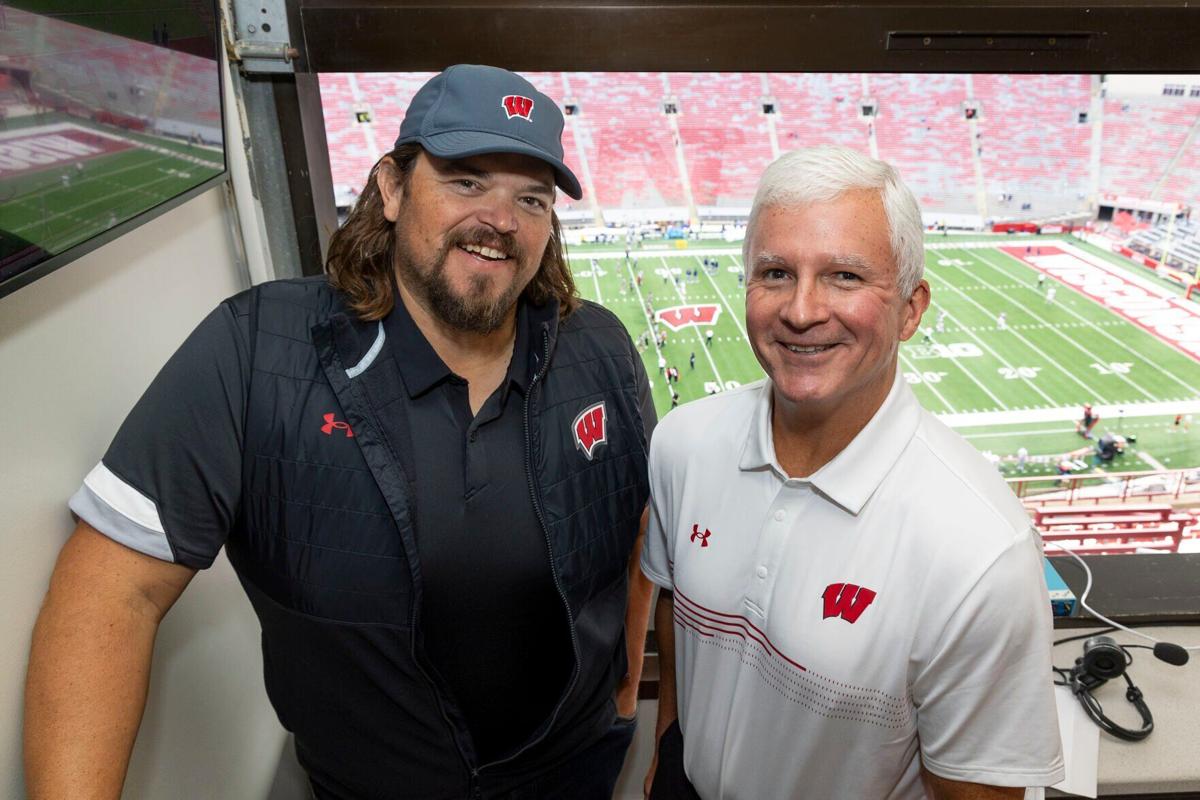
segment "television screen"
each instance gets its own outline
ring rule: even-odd
[[[152,3],[126,3],[117,11],[108,3],[31,0],[0,6],[0,297],[26,284],[112,238],[132,221],[145,221],[177,199],[225,175],[220,68],[217,56],[217,16],[214,3],[174,0]]]

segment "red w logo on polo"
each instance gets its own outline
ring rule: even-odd
[[[602,401],[586,408],[576,417],[572,425],[573,433],[577,447],[581,449],[589,461],[593,459],[595,449],[607,441],[606,428],[606,414],[605,405]]]
[[[502,105],[507,115],[508,120],[514,117],[519,117],[531,122],[531,113],[535,102],[530,98],[518,95],[507,95],[502,100]]]
[[[876,596],[876,592],[872,590],[852,584],[840,583],[836,583],[828,585],[823,594],[824,611],[823,618],[838,616],[850,623],[855,623]]]
[[[694,524],[692,533],[689,540],[693,542],[699,540],[701,543],[700,547],[705,548],[709,546],[708,538],[711,536],[711,531],[707,528],[702,532],[700,532],[698,524]]]
[[[344,430],[346,438],[353,438],[354,434],[347,422],[335,420],[335,413],[326,413],[324,416],[325,424],[321,427],[321,431],[327,435],[332,435],[333,430]]]
[[[714,325],[720,313],[720,306],[709,304],[668,307],[655,313],[656,319],[676,331],[687,325]]]

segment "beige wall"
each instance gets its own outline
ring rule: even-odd
[[[104,452],[121,420],[163,363],[193,327],[219,301],[250,283],[236,256],[222,188],[209,191],[77,261],[0,300],[0,543],[0,608],[0,721],[0,798],[24,797],[21,763],[22,692],[30,634],[57,554],[74,525],[65,501]],[[124,795],[138,800],[267,797],[284,739],[263,692],[258,624],[223,555],[213,568],[198,576],[165,620],[157,641],[150,697]]]

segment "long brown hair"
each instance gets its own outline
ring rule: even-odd
[[[420,145],[411,143],[399,146],[382,158],[372,167],[363,190],[344,223],[330,238],[325,267],[330,285],[344,294],[350,307],[362,321],[374,321],[385,317],[393,308],[392,276],[395,256],[395,227],[383,214],[383,200],[376,181],[380,173],[395,174],[402,186],[407,184],[418,155],[423,151]],[[561,228],[557,215],[551,211],[552,231],[538,271],[524,290],[524,297],[535,305],[542,305],[557,298],[561,318],[565,318],[579,306],[580,302],[565,254]]]

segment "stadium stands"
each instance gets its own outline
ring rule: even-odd
[[[762,89],[759,75],[742,73],[684,73],[668,75],[671,94],[680,98],[682,106],[678,118],[680,137],[688,166],[695,203],[700,206],[746,206],[753,195],[758,178],[772,158],[766,119],[761,110]]]
[[[671,132],[663,110],[665,95],[663,77],[661,73],[571,73],[569,79],[573,98],[579,109],[575,131],[591,165],[597,201],[604,208],[657,208],[686,206],[682,177],[679,172]]]
[[[1129,241],[1130,248],[1160,261],[1166,260],[1167,265],[1193,273],[1200,264],[1200,225],[1188,222],[1181,222],[1172,226],[1162,225],[1135,233]]]
[[[1176,552],[1187,530],[1189,535],[1196,520],[1190,512],[1177,512],[1167,503],[1144,503],[1103,506],[1049,506],[1031,507],[1029,511],[1044,540],[1059,542],[1079,554],[1106,554],[1152,550]],[[1063,555],[1057,548],[1047,548],[1047,555]]]
[[[85,27],[9,8],[8,27],[0,26],[0,34],[5,30],[36,31],[28,42],[15,35],[0,37],[6,70],[27,70],[32,77],[33,99],[38,106],[130,130],[146,130],[214,142],[221,140],[221,110],[213,83],[216,72],[212,60],[144,42],[94,31]]]
[[[973,213],[976,209],[974,189],[975,184],[967,125],[962,113],[962,105],[966,98],[964,77],[960,75],[881,74],[870,76],[870,92],[878,104],[878,113],[874,122],[879,157],[895,165],[918,197],[923,207],[948,212]]]
[[[865,153],[869,152],[868,123],[859,117],[858,103],[863,97],[861,76],[857,74],[799,74],[774,73],[766,75],[771,95],[776,100],[779,146],[782,151],[820,144],[840,144]]]
[[[1090,99],[1090,76],[1070,75],[1011,75],[979,74],[973,76],[974,93],[980,109],[978,148],[983,167],[986,192],[991,203],[1002,194],[1013,195],[1006,210],[1010,213],[1028,202],[1040,215],[1080,209],[1089,193],[1089,168],[1091,125],[1078,123],[1078,113],[1088,111]]]
[[[1101,161],[1101,184],[1105,190],[1117,194],[1149,198],[1178,152],[1200,110],[1200,101],[1166,97],[1147,97],[1135,99],[1105,99],[1103,124],[1104,142]],[[1200,199],[1195,194],[1189,200]],[[1158,199],[1184,199],[1162,197]]]
[[[1090,199],[1103,192],[1192,203],[1200,199],[1200,136],[1190,130],[1200,125],[1200,99],[1150,96],[1111,98],[1092,106],[1092,75],[908,75],[898,74],[532,73],[529,78],[546,93],[578,108],[565,131],[566,162],[577,168],[581,151],[589,164],[595,196],[584,198],[583,206],[677,212],[687,207],[687,187],[701,213],[748,206],[759,174],[774,152],[823,143],[839,143],[895,162],[920,197],[925,212],[978,212],[975,161],[980,161],[987,217],[1026,219],[1087,210]],[[410,97],[428,75],[359,75],[356,93],[347,76],[321,75],[335,184],[356,184],[375,157],[353,112],[364,105],[372,109],[377,147],[386,152]],[[1093,109],[1102,110],[1099,184],[1092,186]],[[962,110],[967,100],[978,104],[975,140]],[[867,99],[877,104],[877,116],[863,116],[861,105]],[[672,120],[662,110],[665,102],[676,102],[679,113]],[[763,103],[771,103],[775,114],[763,114]]]

